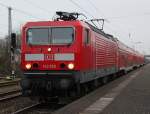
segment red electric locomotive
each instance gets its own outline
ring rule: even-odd
[[[21,83],[22,91],[24,95],[27,95],[41,97],[51,97],[56,96],[61,97],[64,91],[68,93],[72,91],[77,91],[79,94],[81,85],[85,85],[92,81],[94,85],[98,80],[102,80],[103,83],[106,83],[110,75],[117,73],[121,71],[126,71],[132,68],[143,64],[144,60],[143,55],[141,55],[137,52],[123,44],[112,36],[105,33],[97,28],[86,22],[77,20],[79,13],[74,13],[56,12],[60,16],[56,21],[36,22],[29,22],[25,24],[22,30],[21,61],[21,68],[24,74]]]

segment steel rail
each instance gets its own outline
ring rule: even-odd
[[[19,80],[14,80],[16,81],[12,81],[0,82],[0,87],[11,86],[11,85],[15,85],[19,84]]]
[[[14,90],[12,91],[7,92],[3,93],[0,93],[0,102],[9,100],[17,97],[21,96],[21,90]]]
[[[29,110],[40,105],[42,103],[37,103],[30,106],[26,107],[25,107],[14,112],[11,114],[20,114]]]

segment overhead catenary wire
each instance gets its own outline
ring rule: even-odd
[[[95,17],[86,10],[81,6],[77,3],[72,0],[68,0],[71,2],[77,7],[83,11],[87,14],[90,15],[94,20]],[[94,22],[91,22],[96,28],[97,26]],[[93,3],[92,5],[94,5],[94,7],[96,10],[96,12],[98,8],[96,8],[96,7]],[[111,29],[110,29],[111,31],[113,30]],[[98,24],[100,25],[99,22]],[[91,1],[90,0],[90,2],[91,2]],[[114,33],[114,30],[113,31]],[[116,35],[116,32],[115,33]]]
[[[87,14],[94,19],[95,17],[90,13],[77,3],[72,0],[68,0],[81,10]],[[92,21],[90,21],[94,26],[98,28],[98,26]],[[98,24],[99,24],[99,23],[98,22]]]
[[[90,0],[86,0],[91,4],[89,5],[93,5],[92,6],[95,10],[97,12],[101,14],[102,18],[105,18],[104,12],[103,14],[102,11],[98,8],[96,7],[94,3]]]
[[[34,15],[22,10],[15,8],[13,8],[11,9],[17,12],[21,13],[30,17],[34,19],[43,19],[36,16],[34,16]]]
[[[40,16],[40,18],[36,16],[35,16],[32,14],[23,10],[10,6],[4,4],[0,2],[0,6],[1,6],[7,9],[11,8],[12,11],[15,11],[13,13],[17,12],[24,15],[28,16],[30,18],[34,19],[38,19],[43,20]],[[17,19],[18,19],[18,18],[17,17]],[[6,27],[5,26],[5,28],[6,28]],[[7,29],[8,29],[8,28],[7,27]]]
[[[8,6],[2,3],[0,3],[0,6],[7,8],[10,8]]]
[[[93,18],[95,17],[86,10],[77,3],[72,0],[69,0],[70,2],[80,9],[87,14]]]
[[[41,16],[40,18],[36,16],[35,16],[32,14],[28,12],[24,11],[23,10],[12,7],[13,10],[20,13],[28,16],[34,19],[41,19]],[[86,10],[78,3],[76,2],[78,1],[70,0],[69,1],[73,3],[71,4],[73,4],[77,7],[79,8],[84,12],[93,18],[94,18],[93,14],[90,13]],[[46,8],[43,8],[37,4],[34,3],[29,0],[24,0],[24,1],[29,3],[33,6],[38,8],[39,9],[44,11],[50,13]],[[95,9],[98,13],[103,15],[104,19],[105,17],[104,13],[102,13],[102,11],[98,8],[96,6],[91,0],[88,0],[90,4],[91,4],[94,9],[95,7]],[[2,3],[0,3],[1,6],[8,8],[8,6]],[[100,25],[99,22],[98,24]]]
[[[115,24],[112,24],[112,22],[110,22],[110,18],[106,17],[102,11],[98,8],[96,6],[91,0],[87,0],[90,4],[91,5],[92,5],[96,12],[102,15],[105,21],[106,22],[116,28],[118,28],[122,29],[123,28]],[[111,29],[109,28],[111,27],[108,27],[106,28],[114,32],[115,31],[115,34],[119,32],[117,32],[115,30]],[[129,34],[128,32],[127,35]],[[100,24],[99,23],[99,25],[100,25]]]
[[[108,18],[114,20],[123,19],[130,18],[134,18],[139,19],[136,17],[148,16],[150,16],[150,12],[145,12],[147,13],[136,14],[123,16],[114,17],[110,17]],[[144,18],[145,18],[146,17],[144,17]]]
[[[98,14],[101,14],[103,20],[104,18],[105,22],[110,23],[110,21],[102,11],[98,8],[96,6],[91,0],[87,0],[90,4],[95,10]]]
[[[29,4],[38,9],[40,9],[40,10],[49,14],[53,13],[51,12],[45,8],[42,7],[36,3],[34,3],[29,0],[22,0],[25,2]]]
[[[9,6],[2,3],[0,3],[0,6],[7,8],[7,9],[11,7],[11,9],[15,11],[23,14],[33,18],[36,19],[42,19],[40,18],[39,18],[27,12],[20,9],[18,9],[14,7]]]
[[[110,23],[110,22],[106,17],[104,13],[98,8],[96,6],[91,0],[87,0],[90,4],[95,10],[98,14],[101,14],[102,18],[105,22]],[[97,21],[99,25],[101,24]]]
[[[87,0],[92,7],[94,8],[96,12],[102,16],[101,19],[104,19],[105,22],[110,23],[110,22],[103,12],[98,8],[96,6],[91,0]]]

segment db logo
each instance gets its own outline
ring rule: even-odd
[[[54,55],[50,54],[45,54],[44,59],[45,60],[53,60],[54,59]]]

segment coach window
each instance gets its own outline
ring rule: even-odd
[[[89,44],[90,40],[89,30],[87,29],[85,29],[84,32],[84,42],[85,44]]]

